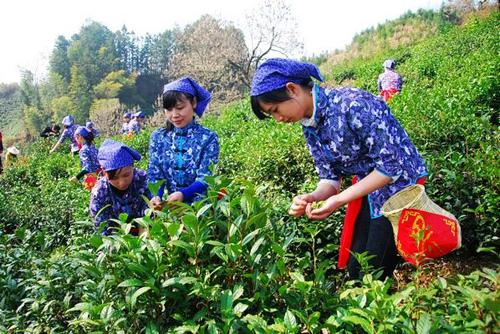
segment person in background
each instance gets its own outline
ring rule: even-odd
[[[7,148],[7,152],[5,156],[5,167],[7,167],[15,163],[17,160],[20,153],[20,152],[15,146],[11,146]]]
[[[99,162],[97,157],[98,151],[93,143],[94,137],[93,133],[89,131],[87,127],[79,126],[75,132],[75,136],[76,140],[81,147],[79,154],[81,170],[77,175],[70,178],[70,181],[77,182],[83,178],[83,183],[85,188],[90,189],[92,188],[97,180],[97,175],[100,169]]]
[[[121,130],[122,135],[123,134],[128,134],[129,130],[129,125],[131,118],[131,113],[127,112],[123,114],[123,122]]]
[[[134,167],[134,161],[140,161],[141,155],[136,151],[124,144],[107,138],[102,144],[98,152],[98,160],[103,171],[104,177],[98,180],[91,192],[90,205],[90,214],[94,221],[96,228],[101,229],[104,235],[108,235],[113,232],[113,228],[117,227],[117,223],[111,220],[117,219],[122,212],[128,214],[128,222],[135,218],[143,217],[148,206],[148,202],[144,200],[143,196],[149,199],[152,197],[147,185],[147,179],[145,171]],[[130,233],[137,235],[139,231],[136,224]]]
[[[211,174],[209,166],[217,163],[219,152],[218,137],[214,132],[198,124],[195,115],[201,118],[211,98],[211,94],[190,77],[183,77],[164,86],[163,93],[163,105],[169,126],[155,130],[151,136],[149,151],[148,182],[164,181],[158,192],[151,201],[152,206],[156,208],[160,207],[166,188],[167,193],[166,202],[176,201],[190,203],[197,200],[206,193],[207,186],[204,180],[205,176]]]
[[[403,128],[392,114],[387,105],[379,98],[363,90],[355,88],[325,88],[313,83],[311,77],[323,82],[321,74],[315,64],[276,58],[265,61],[255,72],[251,86],[251,106],[258,119],[272,117],[279,122],[300,122],[310,152],[319,176],[319,181],[314,192],[294,196],[288,213],[296,218],[304,215],[313,220],[323,220],[348,203],[340,245],[339,268],[348,268],[350,278],[357,279],[363,275],[358,262],[351,252],[372,255],[369,264],[374,268],[382,271],[382,277],[391,277],[397,263],[397,253],[391,224],[381,213],[381,207],[391,196],[408,186],[421,183],[427,174],[425,163]],[[352,185],[341,191],[341,181],[344,176],[356,176]],[[324,201],[320,208],[313,209],[312,203]]]
[[[3,154],[3,141],[2,134],[0,131],[0,175],[3,171],[2,159],[1,155]]]
[[[387,103],[393,96],[401,91],[402,87],[403,81],[401,77],[395,70],[395,61],[391,59],[388,59],[383,62],[384,73],[380,74],[377,81],[378,89],[379,93]]]
[[[145,116],[143,112],[141,111],[135,112],[137,113],[132,114],[132,119],[130,122],[128,127],[129,135],[140,133],[143,127],[143,124]]]
[[[46,138],[60,135],[60,126],[56,124],[54,124],[50,127],[46,127],[40,134],[40,135],[42,138]]]
[[[85,128],[92,133],[94,138],[98,137],[99,135],[99,134],[98,130],[94,128],[94,126],[93,122],[87,120]]]
[[[49,153],[54,153],[67,138],[71,141],[71,154],[77,154],[80,148],[74,136],[74,133],[78,125],[74,123],[73,116],[69,115],[63,118],[62,122],[64,129],[58,141],[52,148]]]

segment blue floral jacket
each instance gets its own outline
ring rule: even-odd
[[[360,89],[350,88],[329,89],[314,86],[314,110],[312,119],[303,121],[302,126],[308,147],[313,158],[320,179],[338,181],[343,176],[354,175],[361,179],[375,170],[393,179],[391,183],[375,191],[368,195],[372,219],[381,216],[380,209],[387,199],[400,190],[415,183],[421,177],[428,174],[424,162],[405,131],[390,111],[388,107],[382,99]]]
[[[118,195],[112,190],[111,185],[106,177],[100,179],[91,191],[90,206],[89,206],[91,216],[94,220],[97,229],[102,223],[106,224],[103,234],[107,235],[111,233],[110,227],[115,225],[110,219],[118,219],[120,213],[128,213],[129,219],[134,218],[143,217],[148,205],[143,196],[147,197],[148,199],[152,198],[151,193],[147,185],[146,174],[143,170],[135,168],[134,171],[132,183],[122,196]],[[99,216],[98,214],[101,209],[103,209]]]
[[[95,146],[96,145],[85,143],[82,147],[79,152],[80,163],[82,170],[85,170],[90,173],[95,173],[99,168],[99,162],[97,156],[98,152]]]
[[[170,131],[164,128],[159,129],[153,132],[150,140],[148,174],[148,178],[149,182],[155,182],[161,180],[165,180],[164,185],[158,194],[161,198],[165,187],[169,193],[178,191],[182,191],[197,182],[205,184],[204,177],[211,174],[209,166],[218,162],[219,148],[217,134],[199,124],[194,120],[183,128],[175,128]],[[199,199],[199,195],[194,197],[185,199],[186,202],[195,201]]]
[[[71,152],[77,152],[79,151],[78,144],[74,136],[74,134],[79,125],[75,124],[72,125],[64,129],[60,137],[59,142],[59,143],[63,143],[66,139],[70,139],[71,143]]]

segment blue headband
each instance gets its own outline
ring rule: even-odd
[[[169,91],[175,91],[192,95],[196,97],[197,104],[193,111],[199,116],[202,116],[207,106],[211,99],[211,93],[201,86],[194,80],[186,76],[165,85],[163,89],[163,94]]]
[[[87,122],[86,123],[86,127],[88,128],[92,128],[93,126],[93,122],[89,121]]]
[[[135,160],[139,161],[141,159],[141,155],[138,152],[122,143],[110,139],[106,139],[102,144],[98,152],[98,159],[101,166],[104,171],[114,170],[128,166],[133,165]]]
[[[145,118],[145,116],[143,112],[141,111],[138,112],[133,114],[132,113],[132,117],[143,118]]]
[[[123,117],[126,118],[131,118],[131,113],[129,112],[125,112],[127,113],[124,113]]]
[[[90,132],[89,131],[86,127],[80,126],[75,130],[75,135],[80,135],[85,138],[89,135]]]
[[[62,124],[66,126],[70,126],[72,125],[74,121],[73,116],[69,115],[67,116],[65,116],[62,121]]]
[[[278,58],[273,58],[267,60],[259,66],[254,75],[252,80],[250,96],[256,96],[278,89],[283,88],[289,82],[293,82],[299,84],[308,79],[313,77],[320,81],[324,81],[316,65],[312,64],[288,59]]]

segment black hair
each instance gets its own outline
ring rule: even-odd
[[[175,105],[179,102],[185,101],[187,99],[191,104],[195,103],[195,98],[192,94],[175,91],[168,91],[163,94],[162,99],[163,97],[163,108],[169,110],[170,110],[175,107]],[[167,119],[166,123],[165,128],[168,132],[174,129],[174,125],[170,122]]]
[[[185,93],[176,91],[168,91],[163,94],[162,99],[163,97],[163,108],[167,109],[168,110],[172,109],[177,103],[183,101],[187,99],[188,100],[193,104],[195,101],[195,97],[189,93]]]
[[[287,101],[291,99],[289,95],[286,86],[278,89],[255,96],[251,96],[251,106],[252,110],[257,117],[257,118],[261,120],[266,119],[271,117],[261,109],[260,103],[279,103]],[[298,83],[302,88],[307,89],[312,89],[313,85],[312,79],[308,78],[303,81]]]
[[[85,136],[84,136],[81,134],[80,134],[84,139],[86,142],[91,143],[93,142],[94,138],[94,134],[90,131],[87,132],[89,133]]]
[[[56,125],[53,125],[52,129],[56,131],[60,131],[60,126],[58,124],[54,124]]]
[[[108,177],[108,179],[113,180],[117,177],[119,173],[122,169],[124,167],[116,169],[115,169],[107,171],[106,172],[106,173]]]

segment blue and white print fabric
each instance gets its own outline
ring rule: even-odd
[[[143,196],[151,199],[151,193],[147,186],[147,180],[145,171],[135,168],[132,182],[127,190],[121,196],[114,192],[111,185],[106,177],[100,179],[92,189],[89,210],[97,229],[102,223],[107,224],[102,234],[107,235],[111,233],[109,228],[114,225],[110,220],[117,219],[121,213],[128,213],[129,219],[143,217],[148,205]],[[103,210],[99,213],[102,208]]]
[[[399,74],[392,70],[386,70],[385,72],[379,75],[378,80],[377,82],[379,91],[386,90],[395,89],[399,91],[401,91],[403,82],[401,77]]]
[[[75,137],[75,132],[79,125],[75,124],[73,124],[64,129],[60,137],[59,142],[59,143],[63,143],[68,138],[71,142],[71,152],[77,152],[79,151],[79,147]]]
[[[141,130],[141,126],[138,120],[136,119],[132,119],[128,124],[128,132],[130,132],[139,133]]]
[[[211,93],[203,87],[190,77],[185,76],[176,80],[165,85],[164,84],[163,93],[164,94],[169,91],[174,91],[189,94],[196,97],[197,103],[194,112],[200,117],[202,116],[207,106],[211,100]]]
[[[82,169],[90,173],[95,173],[99,169],[98,152],[94,144],[85,143],[82,147],[79,152],[80,164]]]
[[[323,79],[317,66],[313,64],[289,59],[279,58],[272,58],[267,60],[258,67],[253,77],[251,85],[251,96],[256,96],[278,89],[285,87],[286,83],[292,82],[299,84],[311,77],[313,77],[322,82]]]
[[[193,118],[192,122],[183,128],[175,128],[170,131],[164,128],[159,129],[153,132],[150,141],[149,153],[148,178],[149,182],[156,182],[160,180],[165,180],[164,187],[170,193],[182,190],[197,181],[205,183],[204,177],[211,174],[209,168],[211,164],[217,164],[219,152],[218,138],[215,133],[199,124]],[[163,190],[158,195],[161,197]],[[199,200],[197,196],[194,201]]]
[[[375,170],[394,179],[391,183],[371,193],[368,197],[370,204],[372,218],[379,217],[381,208],[387,199],[398,191],[414,183],[421,177],[428,174],[423,160],[406,133],[382,99],[360,89],[352,88],[329,89],[314,86],[315,102],[314,121],[311,126],[302,126],[309,150],[314,160],[320,179],[339,181],[342,176],[349,176],[356,175],[360,180]]]

